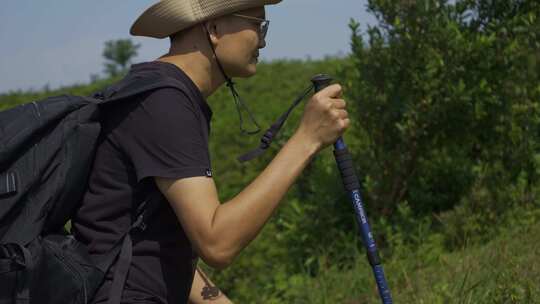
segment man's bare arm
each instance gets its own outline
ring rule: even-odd
[[[186,233],[195,249],[206,263],[214,268],[221,269],[229,265],[234,257],[257,235],[289,188],[308,163],[313,153],[299,141],[290,140],[266,169],[247,187],[235,197],[226,203],[220,204],[214,182],[211,178],[203,177],[187,178],[175,181],[170,179],[156,178],[157,184],[172,205]]]
[[[349,124],[344,101],[340,99],[341,87],[334,85],[322,91],[307,104],[301,124],[297,131],[260,175],[240,193],[228,202],[220,204],[213,179],[205,177],[196,177],[177,180],[155,177],[157,186],[171,204],[191,243],[204,261],[209,265],[219,269],[228,266],[243,248],[253,240],[268,220],[288,190],[316,153],[336,140],[345,130]]]
[[[214,284],[208,277],[200,267],[197,267],[195,273],[188,304],[232,304],[233,302],[216,286]]]

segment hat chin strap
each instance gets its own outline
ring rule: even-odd
[[[232,80],[226,73],[223,67],[218,58],[211,40],[209,32],[205,24],[202,24],[206,34],[207,39],[212,50],[214,57],[219,69],[226,81],[226,85],[230,90],[234,100],[239,118],[240,124],[240,129],[243,134],[250,135],[258,134],[261,130],[260,126],[249,109],[245,104],[242,99],[239,95],[234,86],[235,83]],[[242,114],[241,108],[245,109],[250,119],[256,127],[256,129],[249,131],[244,128],[244,120]]]
[[[243,102],[236,90],[235,91],[234,83],[230,77],[226,74],[218,58],[211,40],[209,32],[205,25],[203,24],[204,29],[215,59],[217,64],[229,87],[234,98],[239,117],[241,131],[245,134],[252,135],[260,132],[261,128],[254,118],[251,112]],[[274,124],[268,129],[262,137],[260,146],[257,148],[237,158],[241,162],[245,162],[261,155],[267,150],[275,137],[283,126],[285,122],[294,108],[299,105],[302,100],[310,93],[314,86],[310,85],[293,103],[286,112],[282,114]],[[243,107],[248,113],[251,120],[255,125],[257,129],[253,131],[248,131],[243,128],[243,119],[240,107]]]

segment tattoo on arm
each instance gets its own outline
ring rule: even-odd
[[[213,286],[206,276],[199,268],[200,267],[196,267],[196,270],[199,274],[205,283],[205,287],[203,287],[201,294],[204,300],[212,300],[216,299],[221,296],[221,294],[219,288],[215,286]]]

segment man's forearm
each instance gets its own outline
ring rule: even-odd
[[[225,294],[220,291],[198,266],[194,276],[188,304],[230,304],[232,303]]]
[[[270,217],[288,190],[311,160],[317,151],[318,147],[309,144],[297,132],[285,145],[273,160],[254,181],[233,199],[219,206],[216,210],[212,224],[212,230],[220,236],[221,243],[225,245],[221,248],[225,255],[235,257],[249,242],[253,240]]]

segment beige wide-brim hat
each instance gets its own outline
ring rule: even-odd
[[[131,28],[130,33],[135,36],[144,36],[158,38],[163,38],[168,37],[175,33],[192,26],[210,19],[226,15],[235,12],[260,6],[277,4],[283,0],[162,0],[147,9],[134,23]]]

